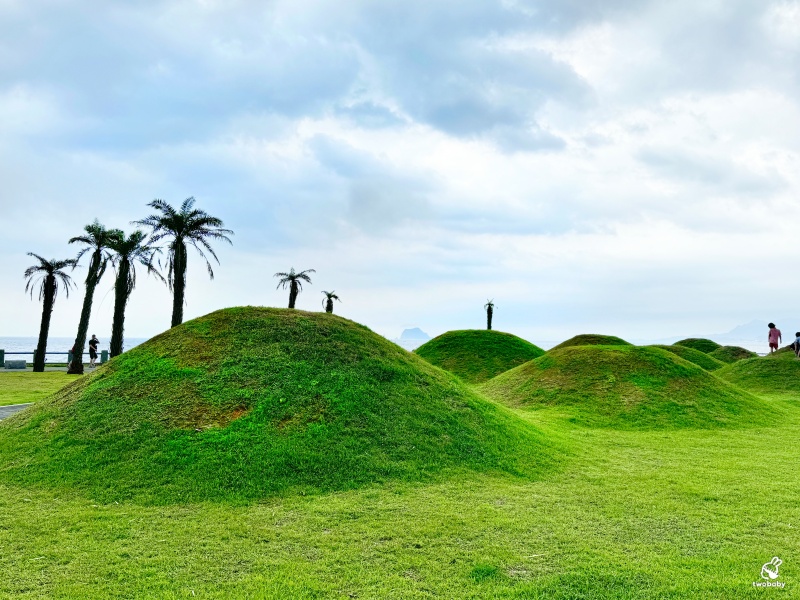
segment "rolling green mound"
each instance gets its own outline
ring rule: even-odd
[[[550,351],[543,356],[496,377],[479,388],[488,396],[512,406],[530,408],[559,407],[576,423],[591,426],[628,428],[655,428],[708,427],[763,422],[769,412],[762,400],[717,378],[700,367],[658,347],[617,346],[569,347]]]
[[[631,345],[630,343],[618,337],[614,336],[595,334],[580,334],[561,343],[552,348],[551,351],[553,350],[576,346],[599,345]]]
[[[512,334],[489,330],[463,330],[448,332],[437,337],[416,349],[415,353],[434,365],[446,370],[471,383],[480,383],[492,378],[499,374],[544,354],[542,349]]]
[[[738,346],[722,346],[707,354],[725,363],[733,363],[745,359],[754,358],[758,356],[756,353]]]
[[[675,343],[675,345],[691,348],[702,352],[709,353],[721,347],[721,345],[711,340],[703,338],[686,338],[688,339],[681,340]]]
[[[668,351],[686,360],[699,366],[707,371],[714,371],[725,366],[726,363],[703,352],[686,346],[672,345],[655,345],[650,347],[659,348]]]
[[[741,360],[728,365],[717,372],[718,376],[744,389],[758,393],[797,393],[800,383],[800,362],[790,348],[784,348],[777,352],[765,356]]]
[[[128,498],[153,503],[225,499],[246,501],[289,490],[311,491],[345,489],[393,479],[424,480],[448,471],[500,471],[529,477],[548,466],[547,444],[539,432],[503,408],[484,399],[455,378],[358,324],[333,315],[292,310],[245,307],[222,310],[178,326],[125,353],[24,412],[0,423],[0,481],[49,486],[73,486],[104,500]]]

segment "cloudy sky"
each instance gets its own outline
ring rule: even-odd
[[[66,241],[94,219],[129,231],[155,197],[177,205],[188,196],[235,231],[234,246],[220,246],[217,278],[210,282],[197,255],[190,256],[186,318],[234,305],[286,306],[287,292],[276,290],[273,273],[293,268],[317,270],[297,307],[320,311],[321,290],[334,290],[343,298],[336,311],[392,338],[416,325],[431,334],[483,326],[486,299],[496,301],[495,327],[532,340],[560,340],[582,332],[610,333],[636,339],[722,332],[747,321],[796,314],[800,330],[800,2],[781,0],[346,0],[175,0],[110,3],[69,0],[0,0],[0,336],[36,336],[41,304],[25,295],[22,273],[32,261],[26,251],[63,259],[78,253]],[[170,292],[143,276],[131,299],[126,331],[133,338],[154,335],[170,324]],[[82,297],[81,288],[56,303],[51,335],[74,336]],[[114,306],[109,275],[98,290],[91,330],[107,340]],[[74,272],[81,284],[86,268]]]

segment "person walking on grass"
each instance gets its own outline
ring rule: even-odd
[[[782,341],[781,331],[776,327],[774,323],[769,323],[768,326],[769,327],[768,340],[770,351],[772,353],[778,350],[780,342]]]
[[[800,332],[795,333],[796,337],[794,343],[792,344],[792,348],[794,349],[796,356],[797,359],[800,359]]]
[[[96,365],[97,353],[99,342],[99,340],[94,333],[89,342],[90,367],[94,368]]]

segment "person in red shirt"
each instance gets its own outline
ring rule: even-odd
[[[768,337],[769,348],[770,346],[770,352],[774,352],[779,348],[779,344],[782,340],[781,331],[777,329],[774,323],[768,323],[769,330]]]

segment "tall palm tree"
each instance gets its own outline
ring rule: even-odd
[[[492,330],[492,321],[494,309],[494,304],[493,300],[488,300],[484,307],[486,309],[487,317],[487,330]]]
[[[147,205],[159,211],[142,220],[133,222],[133,224],[147,226],[152,228],[151,244],[166,238],[171,238],[168,248],[167,259],[168,272],[167,281],[169,288],[173,293],[173,306],[171,326],[174,327],[182,323],[185,298],[187,263],[187,245],[193,246],[205,261],[210,278],[215,278],[211,265],[205,254],[204,249],[219,263],[218,258],[208,240],[222,240],[232,244],[228,236],[235,234],[231,230],[223,228],[223,221],[201,210],[194,208],[195,199],[191,197],[185,200],[177,210],[163,200],[157,199]]]
[[[30,291],[32,297],[38,282],[39,298],[43,303],[43,307],[39,337],[37,345],[33,368],[35,372],[43,372],[44,370],[47,341],[52,311],[60,285],[63,287],[68,298],[70,287],[73,283],[71,277],[62,271],[67,267],[74,269],[77,265],[77,259],[57,260],[47,260],[34,253],[27,253],[39,260],[39,264],[30,267],[25,270],[24,276],[27,280],[25,291]]]
[[[86,252],[91,252],[91,259],[85,283],[86,289],[78,329],[74,346],[73,358],[68,369],[69,374],[83,374],[83,352],[90,319],[95,290],[106,269],[110,256],[108,249],[109,245],[123,236],[122,232],[118,229],[107,229],[96,220],[91,224],[84,227],[85,235],[77,236],[70,239],[68,243],[79,243],[84,245],[75,260],[79,260]]]
[[[325,309],[326,313],[333,313],[333,300],[341,301],[334,291],[329,292],[327,291],[321,291],[327,297],[323,299],[323,305]]]
[[[127,302],[136,284],[136,263],[144,266],[149,274],[153,274],[162,281],[165,281],[153,264],[154,255],[161,250],[149,245],[144,232],[137,230],[127,237],[122,237],[110,244],[110,249],[114,254],[112,260],[116,272],[115,287],[115,299],[110,350],[111,358],[123,353],[125,311]]]
[[[273,276],[281,278],[276,289],[283,287],[285,289],[289,284],[290,292],[289,303],[288,308],[293,309],[298,295],[302,288],[302,280],[311,283],[311,280],[307,273],[315,273],[315,269],[309,269],[296,273],[292,266],[289,273],[281,272],[277,273]]]

